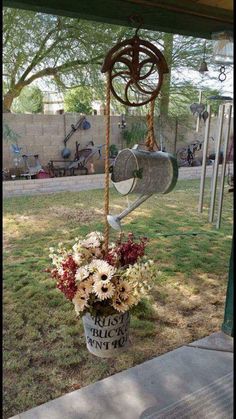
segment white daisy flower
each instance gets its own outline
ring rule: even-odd
[[[96,232],[92,232],[86,235],[86,237],[95,237],[101,241],[104,241],[104,237],[102,233],[98,231],[94,231]]]
[[[101,260],[97,259],[93,259],[88,266],[89,271],[92,273],[94,273],[98,268],[100,264]]]
[[[119,312],[122,312],[123,313],[129,310],[129,306],[126,302],[122,302],[120,299],[116,298],[114,298],[112,302],[112,304],[113,308]]]
[[[88,238],[81,241],[81,245],[86,248],[91,248],[98,247],[100,246],[100,242],[98,238],[91,236],[92,237],[88,237]]]
[[[94,282],[92,278],[89,278],[82,281],[78,284],[77,289],[78,293],[80,291],[85,294],[83,295],[89,296],[89,295],[93,290],[93,286]]]
[[[83,311],[85,307],[88,307],[88,297],[87,295],[83,293],[84,292],[80,290],[78,291],[77,291],[72,301],[73,301],[76,313],[79,315],[81,311]]]
[[[100,281],[101,282],[95,282],[93,286],[93,290],[98,298],[101,300],[108,299],[106,298],[110,298],[113,296],[115,289],[112,283],[104,283]]]
[[[116,291],[120,296],[122,300],[125,300],[129,296],[131,291],[131,287],[129,283],[128,282],[124,280],[120,280],[117,285],[116,287]]]
[[[85,239],[80,241],[80,244],[86,248],[96,248],[100,247],[104,239],[103,235],[99,232],[92,232],[88,234],[87,234]]]
[[[113,276],[116,271],[116,269],[112,266],[108,264],[108,262],[101,260],[97,263],[97,267],[95,272],[94,275],[94,280],[98,282],[102,281],[103,282],[109,282]]]
[[[75,276],[75,280],[79,282],[89,277],[90,273],[88,269],[86,268],[88,267],[81,267],[77,269]]]

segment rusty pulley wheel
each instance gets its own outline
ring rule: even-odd
[[[163,74],[169,72],[165,58],[158,48],[148,41],[140,39],[137,34],[132,38],[121,42],[115,45],[108,53],[105,58],[101,71],[104,73],[108,72],[109,76],[110,90],[118,101],[127,106],[142,106],[155,99],[159,92],[163,81]]]

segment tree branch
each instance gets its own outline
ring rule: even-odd
[[[57,26],[50,31],[49,31],[45,37],[42,41],[39,49],[33,58],[30,65],[28,67],[21,76],[19,81],[23,82],[27,76],[40,61],[44,58],[47,53],[48,49],[50,53],[51,49],[51,47],[46,50],[42,58],[41,59],[40,55],[44,48],[47,42],[50,38],[52,35],[52,34],[57,32],[59,28],[59,24],[57,22]],[[59,40],[54,43],[53,44],[53,48],[55,45]]]
[[[30,84],[33,81],[41,77],[48,76],[54,76],[58,73],[60,72],[64,72],[68,71],[77,66],[83,65],[84,66],[90,64],[96,64],[99,62],[96,60],[102,59],[103,55],[102,54],[98,56],[86,61],[78,60],[68,62],[63,64],[56,67],[48,67],[42,70],[41,70],[34,74],[28,79],[23,82],[26,85]]]

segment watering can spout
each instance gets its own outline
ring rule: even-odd
[[[114,229],[118,231],[121,231],[121,226],[119,218],[119,216],[115,216],[115,215],[113,216],[109,214],[107,217],[107,220],[110,226]]]
[[[107,216],[107,220],[110,226],[114,229],[118,231],[121,231],[121,225],[120,221],[126,216],[140,205],[154,194],[148,194],[146,195],[142,195],[132,203],[129,207],[124,210],[118,215],[114,215],[114,216],[110,214]]]

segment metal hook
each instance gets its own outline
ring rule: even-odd
[[[138,36],[138,32],[143,24],[144,22],[143,18],[139,15],[131,15],[130,17],[129,15],[129,20],[133,25],[137,26],[135,33],[135,36]]]

